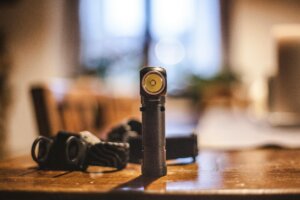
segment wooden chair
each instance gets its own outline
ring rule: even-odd
[[[122,121],[123,119],[134,118],[138,119],[140,114],[139,111],[139,98],[127,98],[113,97],[85,90],[75,90],[65,91],[63,94],[55,95],[55,91],[48,86],[43,84],[40,84],[32,86],[31,93],[39,134],[45,136],[53,136],[60,130],[65,130],[74,132],[78,132],[83,130],[87,130],[99,135]],[[56,97],[60,95],[60,99]]]
[[[35,114],[39,134],[45,136],[53,136],[58,130],[62,129],[62,125],[61,121],[59,117],[59,112],[57,103],[54,98],[52,93],[47,86],[43,85],[36,85],[31,88],[31,97],[32,97]]]

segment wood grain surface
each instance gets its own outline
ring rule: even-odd
[[[89,167],[87,172],[46,171],[38,170],[35,164],[29,156],[20,157],[0,162],[0,199],[110,199],[152,199],[155,197],[158,199],[217,199],[300,199],[300,150],[264,149],[258,150],[236,151],[229,152],[211,151],[202,151],[199,155],[196,163],[191,163],[186,159],[178,160],[168,163],[168,172],[167,176],[155,179],[151,179],[143,178],[140,174],[140,165],[136,164],[129,164],[124,170],[116,171],[114,169],[101,167]]]

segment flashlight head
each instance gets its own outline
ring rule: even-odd
[[[164,68],[158,67],[144,67],[144,68],[140,70],[140,94],[143,96],[154,97],[163,96],[166,94],[167,86],[166,71]]]

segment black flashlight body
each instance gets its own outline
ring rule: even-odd
[[[142,166],[142,175],[148,177],[158,177],[163,176],[167,174],[166,159],[166,155],[165,124],[165,96],[167,87],[166,74],[166,70],[160,67],[144,67],[140,72],[140,81],[141,85],[140,89],[141,99],[142,125],[142,149],[143,153]],[[149,75],[156,77],[160,77],[162,81],[155,84],[162,84],[157,91],[147,91],[147,83],[145,80],[147,76],[151,78]],[[147,80],[150,85],[152,82]]]

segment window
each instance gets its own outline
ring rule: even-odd
[[[220,17],[219,0],[150,0],[81,0],[80,5],[81,39],[81,60],[84,66],[88,68],[95,68],[104,65],[109,65],[109,70],[108,74],[112,75],[117,74],[121,71],[128,76],[132,73],[137,73],[140,66],[143,62],[143,50],[145,43],[145,39],[150,39],[149,43],[148,60],[150,66],[162,66],[166,67],[168,74],[169,91],[178,89],[185,84],[186,75],[192,73],[204,76],[211,76],[216,74],[220,70],[221,60],[221,48]],[[145,38],[145,29],[149,30],[150,38]]]

